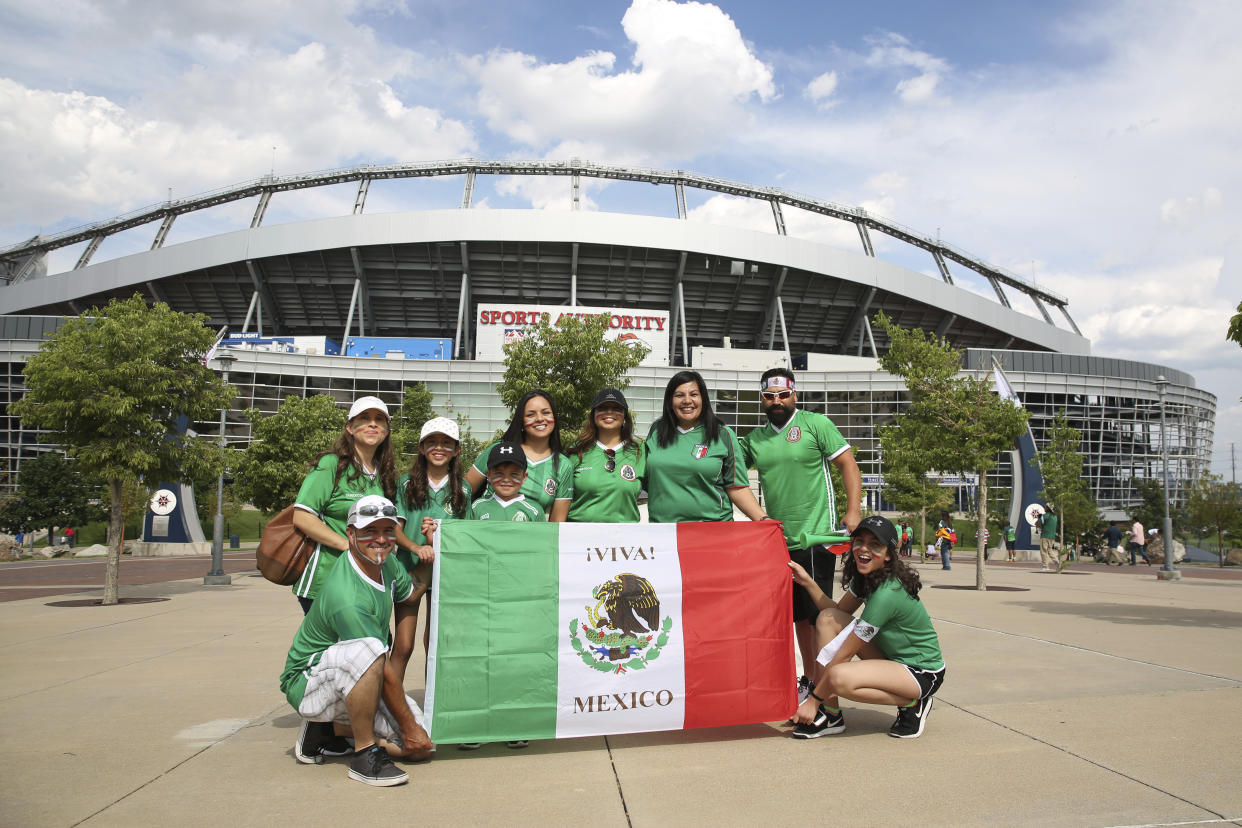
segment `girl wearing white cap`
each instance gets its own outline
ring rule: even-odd
[[[390,438],[388,409],[383,401],[373,396],[364,396],[354,401],[349,410],[346,425],[330,450],[321,455],[305,478],[295,501],[294,526],[318,544],[304,571],[292,590],[307,613],[321,584],[342,552],[349,550],[344,527],[350,507],[362,496],[374,494],[394,499],[396,492],[396,476],[394,452]]]
[[[424,518],[443,520],[463,518],[470,503],[470,490],[464,479],[459,456],[460,436],[458,424],[452,419],[437,417],[426,422],[421,429],[418,448],[410,469],[397,481],[397,500],[398,516],[402,524],[397,531],[397,559],[410,575],[415,585],[430,586],[433,551],[430,540],[420,532]],[[396,609],[396,629],[389,661],[402,682],[413,650],[419,606],[417,602],[411,605],[398,605]]]

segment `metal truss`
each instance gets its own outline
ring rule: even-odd
[[[108,236],[159,220],[162,226],[152,247],[160,247],[174,217],[251,197],[260,199],[250,226],[260,226],[272,194],[350,182],[359,183],[352,212],[361,213],[370,183],[378,179],[426,178],[459,175],[466,177],[462,208],[470,208],[476,175],[569,176],[577,204],[580,177],[629,181],[673,186],[679,217],[686,217],[684,187],[767,201],[771,204],[778,234],[784,232],[782,204],[855,224],[868,255],[875,256],[868,232],[873,230],[931,253],[946,281],[952,282],[943,261],[948,259],[977,273],[992,284],[1003,304],[1008,304],[999,286],[1004,285],[1028,295],[1047,318],[1044,302],[1060,309],[1072,326],[1077,329],[1067,312],[1067,298],[944,242],[858,208],[815,199],[778,188],[760,187],[682,171],[665,171],[638,167],[603,165],[580,161],[497,161],[462,159],[421,164],[366,165],[288,176],[267,176],[180,200],[166,201],[107,220],[47,236],[40,236],[0,250],[0,274],[7,272],[15,283],[26,276],[14,262],[84,241],[92,241],[76,267],[85,267],[100,242]]]

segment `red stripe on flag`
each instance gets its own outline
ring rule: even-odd
[[[786,719],[796,709],[795,666],[792,629],[791,578],[788,553],[777,521],[679,524],[677,536],[683,583],[682,618],[685,640],[685,728],[733,725]]]

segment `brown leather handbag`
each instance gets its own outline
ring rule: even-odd
[[[294,526],[293,517],[296,507],[291,505],[277,514],[263,530],[256,554],[256,561],[259,571],[267,580],[282,586],[292,585],[300,578],[318,544]]]

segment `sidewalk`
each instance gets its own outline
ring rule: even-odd
[[[1233,579],[1160,582],[1146,568],[1054,574],[990,565],[988,593],[974,591],[974,562],[956,562],[950,573],[933,564],[918,566],[949,668],[923,738],[899,741],[886,735],[895,711],[846,703],[847,732],[807,742],[793,741],[779,724],[535,743],[524,752],[493,744],[471,754],[446,746],[431,764],[407,766],[412,781],[404,787],[377,790],[348,780],[343,760],[302,767],[291,756],[298,720],[277,689],[277,678],[301,613],[290,593],[255,576],[235,576],[231,587],[204,588],[200,578],[126,589],[122,597],[157,597],[169,600],[113,607],[55,608],[38,598],[0,604],[0,693],[5,703],[0,749],[8,758],[0,807],[4,825],[243,825],[342,822],[497,825],[800,825],[811,823],[968,825],[1037,824],[1103,826],[1242,821],[1242,584]],[[421,699],[421,662],[410,667],[410,692]],[[882,793],[859,793],[861,783]]]

